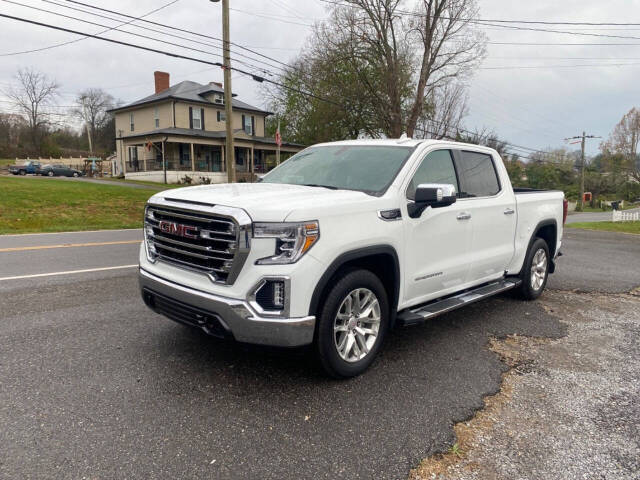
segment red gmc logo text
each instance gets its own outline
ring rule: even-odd
[[[159,229],[164,233],[188,238],[194,239],[198,238],[198,228],[196,227],[165,221],[160,221],[159,225]]]

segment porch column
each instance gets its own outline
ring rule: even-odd
[[[167,167],[165,155],[165,142],[163,139],[162,144],[162,158],[163,168],[164,182],[166,185],[167,181],[167,175],[166,170],[167,172]]]
[[[254,182],[254,147],[252,143],[251,147],[250,152],[251,150],[250,161],[251,162],[250,164],[251,182]]]
[[[195,158],[194,151],[195,151],[193,143],[190,143],[190,149],[191,163],[192,171],[195,172]]]
[[[220,146],[221,150],[221,172],[226,172],[225,151],[225,146],[223,145]]]

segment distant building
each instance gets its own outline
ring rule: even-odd
[[[223,183],[227,181],[224,158],[225,138],[225,118],[224,93],[222,84],[213,82],[204,85],[186,80],[170,87],[169,73],[155,71],[155,93],[145,98],[112,110],[115,115],[117,157],[116,162],[117,174],[124,173],[126,178],[161,182],[164,178],[163,158],[166,162],[167,177],[168,183],[175,183],[187,175],[198,181],[199,177],[206,177],[213,183]],[[274,139],[265,137],[265,119],[271,113],[232,98],[236,174],[238,181],[253,181],[256,174],[265,173],[275,166],[276,143]],[[302,149],[302,145],[283,143],[281,149],[281,161]]]

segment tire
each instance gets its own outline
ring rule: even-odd
[[[76,178],[79,176],[77,172],[73,172],[72,176]]]
[[[19,175],[24,176],[25,176],[27,172],[24,170],[20,170],[19,173]]]
[[[371,365],[380,349],[386,335],[389,323],[389,303],[386,291],[380,279],[370,271],[362,269],[347,270],[335,278],[334,284],[327,295],[319,313],[315,344],[316,352],[321,365],[328,375],[335,378],[346,378],[359,375]],[[369,314],[360,316],[356,312],[364,313],[355,303],[368,302],[369,308],[365,307]]]
[[[48,173],[47,171],[47,174],[49,177],[53,177],[54,176],[54,172],[53,171],[49,171]]]
[[[522,282],[518,292],[519,296],[525,300],[534,300],[538,298],[545,289],[549,274],[550,259],[549,254],[549,249],[546,241],[540,238],[536,238],[528,250],[520,277]]]

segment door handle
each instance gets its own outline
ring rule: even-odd
[[[467,220],[471,218],[471,214],[467,212],[462,212],[457,215],[457,220]]]
[[[503,213],[506,215],[511,215],[515,213],[515,210],[509,207],[507,207],[504,211]]]

